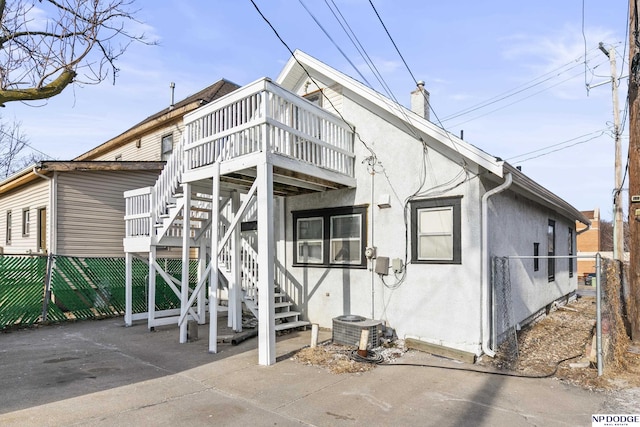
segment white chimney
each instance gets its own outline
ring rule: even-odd
[[[424,81],[418,81],[417,83],[418,87],[415,91],[411,92],[411,110],[422,117],[428,120],[430,119],[429,102],[429,92],[424,89]]]

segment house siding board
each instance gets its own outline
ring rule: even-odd
[[[113,149],[96,157],[92,160],[109,161],[115,160],[120,154],[122,161],[161,161],[161,142],[162,136],[173,133],[173,141],[175,146],[181,139],[184,126],[182,122],[180,123],[156,130],[140,138],[140,148],[136,146],[138,139],[132,140],[121,146]]]
[[[146,171],[79,171],[60,174],[58,180],[58,254],[70,256],[124,256],[122,241],[124,237],[124,191],[155,184],[158,172]]]
[[[410,134],[345,96],[339,101],[345,117],[351,123],[367,124],[356,128],[362,139],[373,149],[385,168],[389,181],[380,173],[374,176],[375,200],[371,199],[372,177],[361,160],[372,154],[360,142],[356,142],[356,170],[357,188],[318,193],[287,198],[287,257],[290,274],[289,288],[295,291],[298,306],[303,309],[309,320],[319,323],[323,327],[331,327],[332,318],[346,313],[371,317],[373,300],[373,316],[387,321],[401,337],[414,337],[425,341],[474,353],[479,353],[480,333],[480,303],[470,305],[469,301],[480,301],[480,231],[479,180],[472,179],[448,192],[438,193],[436,197],[461,196],[461,211],[462,265],[409,264],[404,284],[394,291],[387,289],[378,276],[365,269],[357,269],[293,267],[293,226],[290,213],[297,210],[369,204],[368,215],[367,245],[376,245],[378,255],[404,259],[405,249],[404,209],[401,202],[415,192],[420,185],[423,145]],[[461,174],[458,181],[464,178],[463,168],[436,151],[428,149],[427,188],[448,182]],[[387,193],[392,196],[391,208],[378,209],[375,198]],[[384,279],[389,283],[394,283],[396,278],[391,274]],[[469,175],[475,174],[474,165],[470,165]],[[373,242],[370,221],[373,212]],[[427,194],[424,198],[433,198],[434,194]]]
[[[47,208],[47,217],[50,218],[49,199],[50,184],[48,180],[41,179],[30,184],[0,196],[0,246],[5,254],[16,254],[37,253],[38,243],[38,209]],[[29,236],[23,236],[22,231],[22,210],[29,207],[30,215],[30,229]],[[8,210],[12,210],[12,241],[10,245],[6,245],[6,214]],[[50,221],[47,219],[47,236],[49,236],[49,229]]]
[[[568,244],[569,228],[575,229],[574,221],[563,217],[554,212],[508,190],[493,196],[489,201],[489,255],[501,257],[510,256],[533,256],[533,242],[540,243],[540,256],[547,255],[547,232],[549,220],[555,221],[555,252],[557,256],[567,256],[569,248]],[[569,262],[567,258],[556,259],[555,278],[552,282],[548,280],[547,259],[543,258],[539,262],[539,270],[535,272],[533,259],[512,259],[509,263],[514,322],[522,322],[557,299],[569,294],[577,289],[577,273],[569,278]]]

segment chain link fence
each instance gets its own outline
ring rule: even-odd
[[[125,307],[125,258],[102,257],[98,258],[55,256],[32,256],[0,255],[0,329],[15,327],[26,327],[37,323],[92,319],[124,315]],[[132,267],[132,313],[143,313],[147,311],[149,267],[145,261],[134,257]],[[156,311],[179,308],[180,300],[157,273],[155,307]],[[170,275],[181,281],[182,259],[157,259],[158,264]],[[190,260],[190,287],[194,288],[197,280],[197,261]]]
[[[611,369],[625,369],[625,354],[629,345],[630,327],[628,316],[626,281],[628,265],[612,259],[601,258],[601,268],[599,280],[600,301],[598,304],[596,292],[596,303],[600,311],[600,344],[603,366],[599,366],[599,376],[602,368]],[[495,334],[492,341],[499,347],[501,357],[507,365],[515,363],[519,356],[517,328],[513,308],[511,275],[509,267],[509,259],[523,257],[493,257],[491,267],[491,281],[492,279]],[[595,341],[598,337],[597,330],[593,330],[593,337],[594,343],[587,346],[596,351]],[[596,316],[593,320],[596,325],[598,314],[596,309]],[[596,289],[596,278],[591,285]],[[590,356],[589,351],[585,350],[585,356]]]

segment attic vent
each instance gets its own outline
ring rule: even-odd
[[[380,345],[381,321],[377,320],[367,319],[361,316],[353,315],[344,315],[332,319],[332,340],[334,343],[352,346],[358,346],[360,341],[361,331],[364,329],[369,329],[369,344],[370,348],[375,348]]]

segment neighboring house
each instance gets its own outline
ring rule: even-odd
[[[220,255],[214,265],[201,256],[198,288],[190,294],[187,270],[181,281],[182,309],[178,320],[181,342],[186,342],[187,318],[205,321],[203,312],[193,304],[203,298],[204,282],[228,284],[230,322],[238,329],[239,301],[257,293],[259,328],[259,364],[275,363],[275,334],[281,314],[275,297],[285,292],[303,318],[327,328],[342,315],[359,315],[383,322],[399,336],[474,355],[493,354],[506,327],[495,322],[496,311],[508,309],[512,316],[509,328],[527,321],[550,304],[573,294],[577,287],[575,260],[576,221],[588,226],[589,220],[579,211],[508,164],[429,122],[426,91],[420,86],[412,95],[413,112],[299,50],[287,63],[277,80],[261,79],[186,116],[184,145],[176,148],[153,191],[144,189],[127,194],[128,212],[128,234],[124,244],[129,260],[134,254],[155,256],[156,247],[183,246],[183,260],[193,248]],[[491,258],[509,256],[510,307],[492,305]],[[209,350],[215,353],[217,331],[211,322]],[[209,292],[210,311],[217,309],[216,293]]]
[[[144,185],[152,185],[156,180],[175,144],[182,136],[183,116],[205,104],[238,88],[235,84],[221,80],[207,88],[147,118],[122,134],[79,156],[72,161],[43,161],[28,167],[0,182],[0,254],[50,254],[70,256],[124,256],[122,241],[125,234],[123,217],[125,204],[122,196],[125,191]]]
[[[595,274],[596,270],[596,266],[595,255],[601,250],[600,243],[601,238],[600,231],[600,213],[598,208],[593,210],[580,212],[591,222],[590,228],[577,236],[577,251],[579,256],[594,257],[592,258],[578,258],[577,262],[578,266],[577,270],[579,278],[583,278],[589,274]],[[581,227],[579,224],[576,224],[577,229]]]

